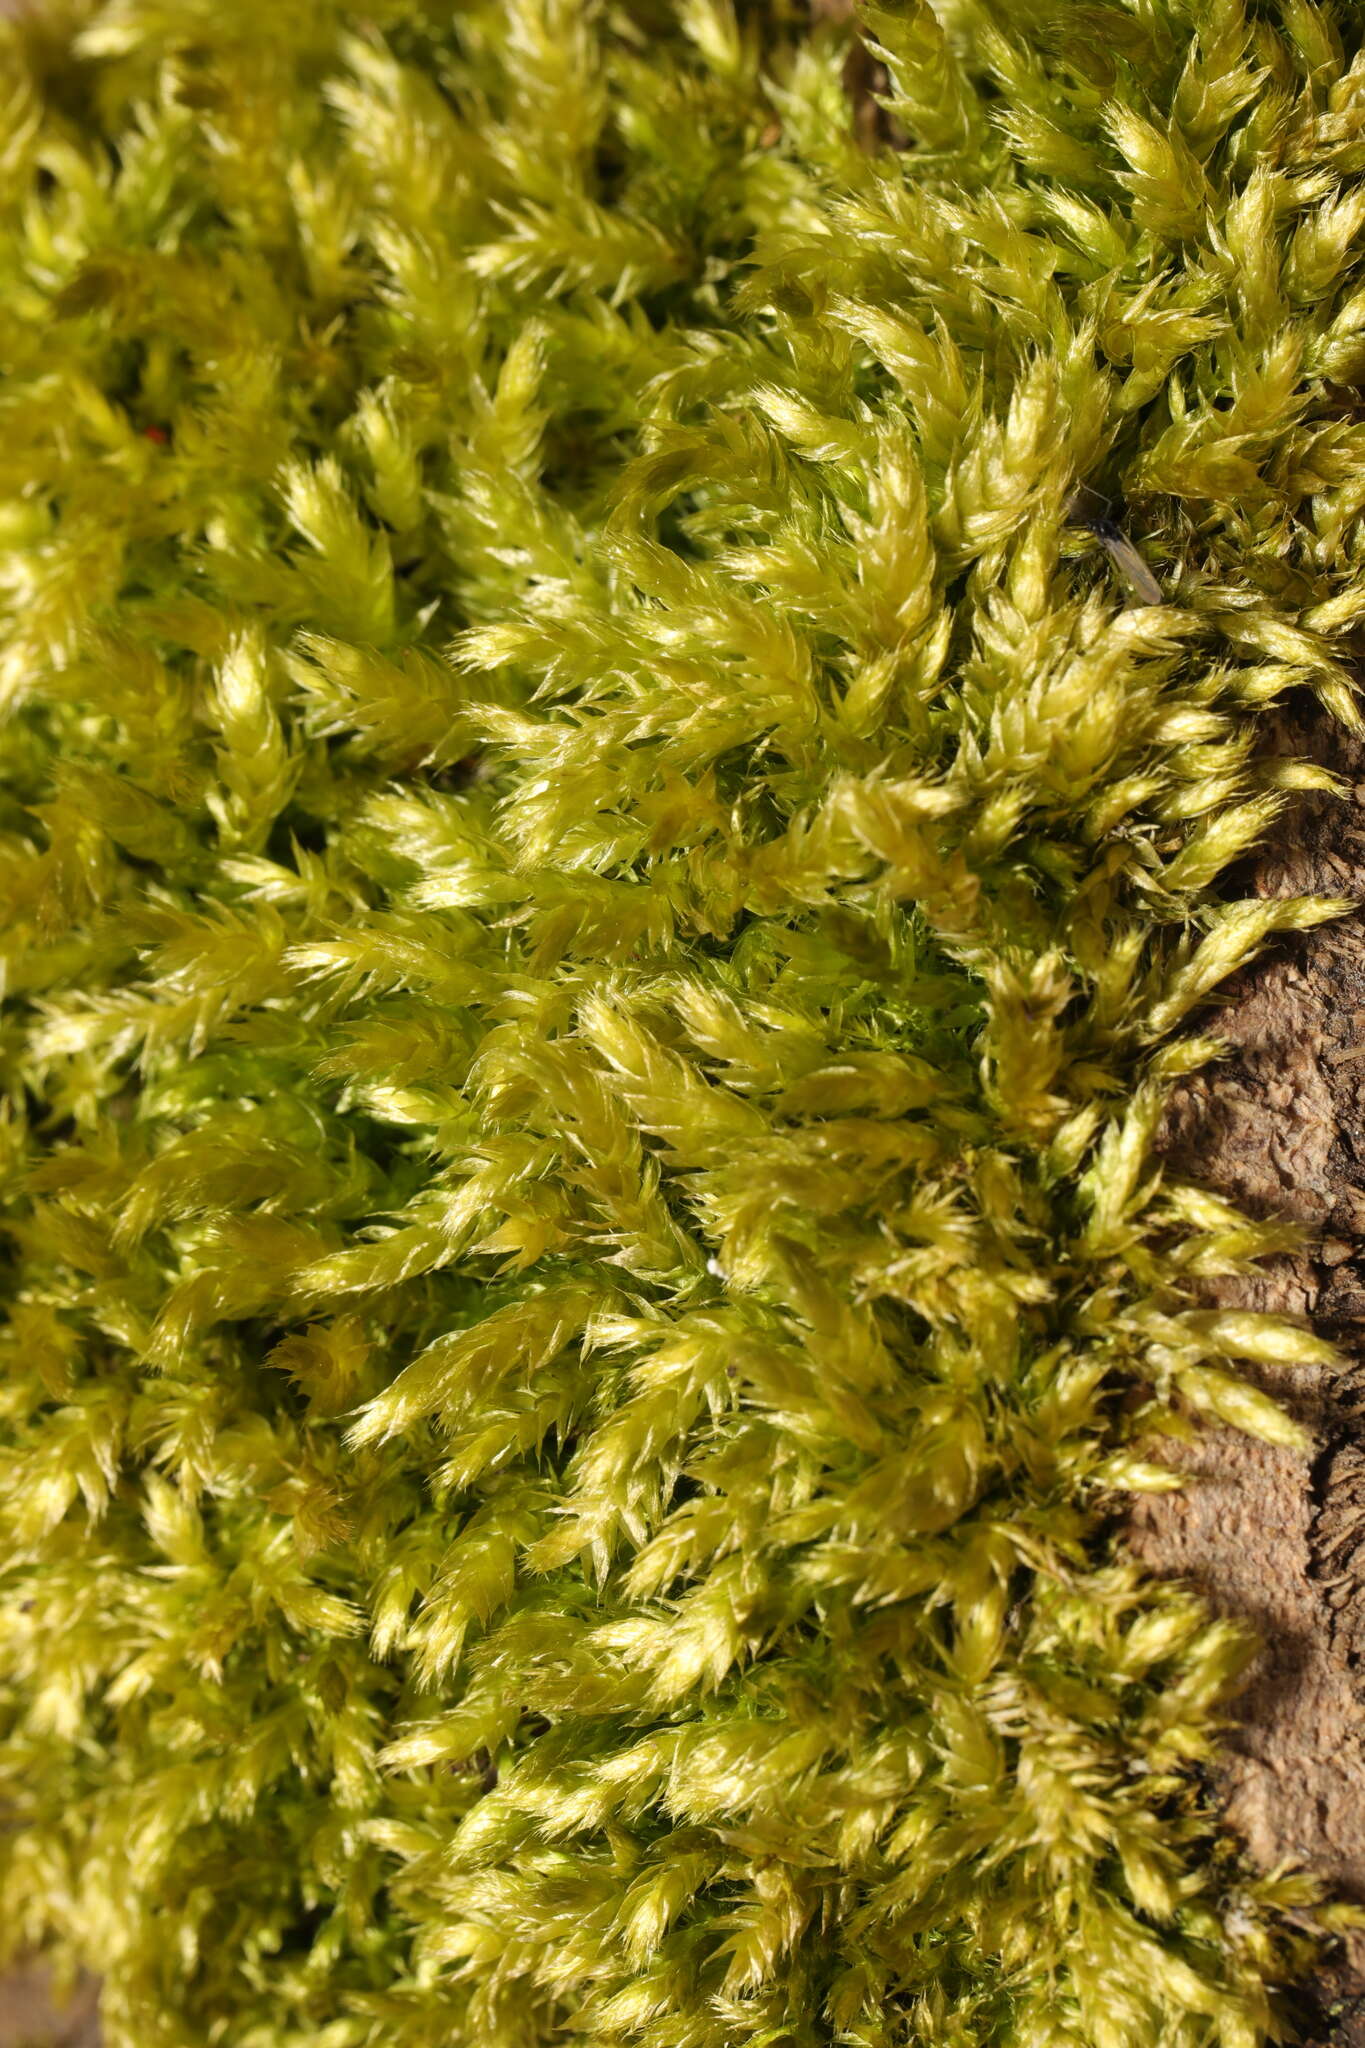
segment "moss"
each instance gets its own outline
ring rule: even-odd
[[[1352,725],[1362,581],[1365,151],[1357,9],[1221,0],[905,0],[862,17],[890,85],[879,148],[858,147],[841,83],[853,29],[775,5],[403,0],[74,0],[4,27],[0,584],[4,1389],[0,1417],[0,1898],[6,1935],[97,1967],[114,2048],[526,2048],[571,2036],[642,2047],[1253,2048],[1332,1915],[1305,1877],[1243,1870],[1202,1787],[1245,1642],[1181,1588],[1144,1581],[1108,1533],[1122,1491],[1170,1483],[1141,1441],[1205,1417],[1296,1441],[1237,1363],[1331,1357],[1298,1327],[1201,1305],[1197,1288],[1284,1241],[1154,1167],[1150,1142],[1171,1081],[1217,1054],[1200,1010],[1271,935],[1335,915],[1335,902],[1238,900],[1228,874],[1314,772],[1257,751],[1258,713],[1304,688]]]

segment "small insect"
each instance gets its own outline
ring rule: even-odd
[[[1066,515],[1070,523],[1088,531],[1099,541],[1133,595],[1144,605],[1159,605],[1164,601],[1163,592],[1154,574],[1136,548],[1106,511],[1097,509],[1103,502],[1084,489],[1075,494],[1067,506]]]

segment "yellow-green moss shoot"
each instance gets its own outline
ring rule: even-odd
[[[898,0],[845,25],[769,0],[57,0],[0,26],[0,1098],[0,1933],[101,1971],[111,2048],[1255,2048],[1331,1912],[1302,1876],[1253,1877],[1219,1827],[1203,1773],[1246,1643],[1180,1587],[1145,1581],[1111,1535],[1120,1492],[1171,1483],[1144,1445],[1201,1417],[1296,1441],[1238,1363],[1331,1355],[1293,1326],[1201,1305],[1200,1285],[1284,1241],[1154,1164],[1152,1135],[1172,1081],[1214,1055],[1205,999],[1270,936],[1335,914],[1333,901],[1240,900],[1232,872],[1311,772],[1257,748],[1261,709],[1305,689],[1348,724],[1365,597],[1365,14],[1294,0]],[[858,32],[888,76],[877,147],[859,147],[842,76]]]

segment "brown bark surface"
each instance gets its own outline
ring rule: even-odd
[[[98,1993],[94,1979],[84,1977],[67,1998],[57,1996],[47,1970],[37,1965],[11,1970],[0,1977],[0,2048],[99,2048]]]
[[[1302,1864],[1325,1878],[1339,1895],[1365,1901],[1365,1169],[1365,915],[1355,914],[1286,945],[1239,979],[1206,1026],[1232,1046],[1231,1057],[1180,1087],[1166,1118],[1161,1147],[1174,1170],[1234,1198],[1255,1216],[1293,1218],[1307,1233],[1303,1251],[1271,1261],[1257,1277],[1211,1289],[1220,1301],[1300,1316],[1337,1341],[1346,1360],[1340,1370],[1261,1370],[1257,1375],[1313,1432],[1314,1448],[1306,1457],[1219,1429],[1166,1453],[1190,1478],[1182,1493],[1144,1497],[1128,1516],[1127,1538],[1149,1568],[1196,1584],[1215,1608],[1251,1622],[1263,1644],[1241,1697],[1222,1775],[1228,1815],[1257,1862]],[[1316,892],[1365,899],[1365,748],[1322,719],[1280,728],[1271,743],[1280,751],[1318,760],[1347,780],[1342,797],[1312,796],[1294,805],[1249,879],[1253,892],[1270,897]],[[1365,1936],[1356,1936],[1322,1980],[1317,2038],[1365,2048]]]

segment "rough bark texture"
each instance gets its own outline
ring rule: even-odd
[[[1365,916],[1356,914],[1288,946],[1234,984],[1213,1028],[1234,1047],[1229,1060],[1182,1087],[1167,1116],[1162,1146],[1174,1168],[1235,1198],[1254,1215],[1293,1218],[1308,1232],[1304,1251],[1272,1262],[1255,1279],[1217,1287],[1218,1300],[1301,1315],[1338,1341],[1348,1361],[1343,1371],[1266,1371],[1259,1376],[1313,1431],[1316,1450],[1305,1457],[1220,1430],[1167,1454],[1191,1477],[1181,1494],[1145,1498],[1128,1520],[1130,1543],[1150,1568],[1194,1582],[1217,1609],[1251,1621],[1264,1643],[1241,1698],[1223,1777],[1229,1818],[1263,1865],[1290,1860],[1319,1872],[1343,1895],[1365,1901],[1365,1358]],[[1251,879],[1256,892],[1270,897],[1312,892],[1365,897],[1365,749],[1320,720],[1282,728],[1272,742],[1279,750],[1323,761],[1347,780],[1343,798],[1313,797],[1295,805]],[[1365,2048],[1365,1936],[1357,1936],[1323,1979],[1315,2038]]]
[[[0,1978],[0,2048],[98,2048],[100,2036],[97,2011],[98,1987],[92,1978],[83,1978],[66,2000],[56,1996],[48,1972],[37,1965],[10,1971]]]

